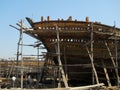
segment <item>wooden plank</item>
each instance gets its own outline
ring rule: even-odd
[[[90,85],[86,86],[74,87],[70,88],[70,90],[87,90],[87,89],[91,90],[91,88],[100,87],[104,85],[103,83],[99,83],[101,84]]]

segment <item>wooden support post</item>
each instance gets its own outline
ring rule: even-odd
[[[39,49],[40,49],[38,44],[37,51],[37,55],[38,65],[37,72],[38,70],[37,78],[38,78],[37,82],[37,86],[39,86],[40,76],[39,78],[40,74],[40,70],[39,65],[40,67],[39,62],[40,64],[39,59]]]
[[[67,65],[66,52],[66,47],[64,47],[64,57],[65,65],[64,69],[65,67],[65,73],[66,79],[68,82],[68,78],[67,69]]]
[[[90,38],[91,36],[90,45],[90,50],[91,50],[90,52],[87,46],[86,45],[86,49],[90,58],[92,67],[93,74],[92,78],[93,76],[93,84],[94,82],[94,77],[95,75],[96,83],[99,84],[99,81],[96,69],[95,69],[93,55],[93,42],[94,44],[93,37],[93,31],[94,33],[93,27],[93,23],[91,23],[91,34]]]
[[[11,25],[10,26],[20,31],[20,35],[18,43],[17,52],[17,66],[18,64],[19,56],[21,56],[21,88],[23,88],[23,52],[22,54],[23,50],[23,21],[21,19],[20,23],[19,27],[20,25],[20,29],[15,27]],[[16,73],[18,78],[18,71]],[[19,51],[20,48],[20,53]],[[18,70],[17,68],[16,70]]]
[[[14,61],[12,61],[12,64],[9,71],[8,78],[9,79],[11,74],[13,71],[14,65]]]
[[[90,45],[91,49],[90,47],[91,52],[90,50],[91,59],[91,63],[95,62],[93,60],[93,23],[91,23],[91,31],[90,29],[91,33],[91,34],[90,38],[91,36]],[[94,71],[94,69],[92,69],[92,83],[95,84]]]
[[[113,65],[115,69],[116,76],[117,80],[117,83],[119,81],[119,77],[118,72],[116,68],[119,68],[117,67],[116,66],[116,65],[113,57],[109,47],[108,46],[107,42],[105,40],[105,44],[109,53],[109,55],[111,58]]]
[[[115,62],[111,52],[109,47],[108,46],[107,42],[105,40],[105,44],[107,49],[109,53],[109,57],[110,55],[114,68],[115,66]]]
[[[20,43],[21,40],[19,39],[17,47],[17,51],[16,62],[16,66],[20,65],[19,64],[18,60],[19,62],[19,55]],[[18,74],[19,74],[18,68],[16,68],[16,78],[18,78]]]
[[[109,76],[106,68],[103,61],[102,60],[103,68],[104,72],[107,80],[108,86],[111,87],[111,84]]]
[[[21,23],[21,28],[20,35],[21,33],[20,37],[21,45],[20,43],[21,47],[21,55],[20,53],[21,57],[21,88],[23,88],[23,29],[22,28],[23,24],[22,19],[20,23]]]
[[[65,75],[64,71],[62,67],[62,64],[60,54],[60,50],[59,37],[59,33],[57,25],[56,26],[57,41],[57,51],[56,49],[58,61],[59,67],[60,72],[61,72],[64,84],[67,89],[68,85]]]
[[[39,81],[41,82],[42,81],[44,77],[43,78],[44,74],[44,70],[45,71],[48,59],[48,57],[45,57],[44,65],[41,70],[41,73],[39,77],[40,78]]]
[[[115,69],[117,77],[117,85],[119,88],[119,79],[118,66],[118,43],[116,33],[116,29],[115,25],[116,25],[114,21],[114,31],[115,43],[115,58],[116,68]]]
[[[20,31],[20,35],[17,48],[17,67],[18,65],[19,56],[21,56],[21,88],[23,88],[23,53],[22,55],[23,49],[23,21],[21,19],[20,23],[19,28],[20,26],[20,29],[15,27],[11,25],[10,26]],[[17,71],[16,73],[17,75],[18,78],[18,68],[16,69]],[[20,48],[20,53],[19,51]]]
[[[98,77],[97,72],[94,65],[93,58],[91,56],[90,51],[89,51],[87,46],[86,45],[86,49],[90,58],[92,67],[95,77],[97,84],[99,84],[99,80]]]

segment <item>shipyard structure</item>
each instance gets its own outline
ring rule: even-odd
[[[102,24],[99,22],[95,22],[89,21],[89,19],[87,16],[85,21],[74,20],[73,21],[71,16],[66,20],[61,19],[55,20],[50,20],[50,19],[49,15],[46,20],[42,17],[41,16],[41,21],[37,22],[35,22],[31,19],[27,17],[28,18],[26,18],[30,25],[30,28],[24,26],[22,23],[18,25],[21,29],[17,29],[22,33],[24,33],[29,35],[34,38],[35,38],[43,44],[47,51],[47,52],[48,53],[44,54],[45,61],[44,59],[44,64],[41,69],[40,72],[38,82],[41,86],[42,87],[50,87],[54,88],[59,87],[73,87],[96,84],[104,83],[105,86],[119,86],[120,82],[119,76],[120,72],[120,29],[115,26],[116,25],[112,26]]]

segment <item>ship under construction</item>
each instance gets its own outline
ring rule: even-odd
[[[85,21],[73,20],[71,15],[67,20],[60,19],[56,20],[50,20],[50,19],[49,15],[45,21],[43,15],[40,22],[35,22],[30,18],[26,17],[26,19],[30,25],[30,27],[27,27],[21,22],[18,23],[19,28],[17,28],[11,25],[13,27],[20,31],[21,34],[24,33],[36,39],[40,42],[37,46],[41,45],[41,43],[43,44],[47,51],[44,55],[44,62],[41,69],[40,68],[40,73],[37,80],[41,87],[50,87],[54,88],[59,87],[73,87],[96,84],[104,83],[105,86],[119,86],[120,82],[119,76],[120,72],[120,28],[117,28],[116,25],[112,26],[106,25],[99,22],[95,22],[89,21],[89,19],[87,16]],[[18,45],[23,46],[22,42]],[[23,55],[18,53],[17,55],[19,56]],[[24,74],[23,76],[23,81],[24,79]]]

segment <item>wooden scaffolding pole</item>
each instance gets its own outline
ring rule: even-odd
[[[109,87],[111,87],[111,84],[109,76],[107,70],[106,66],[104,65],[104,61],[102,59],[103,68],[107,81]]]
[[[93,78],[93,80],[95,75],[96,83],[99,84],[99,81],[96,69],[95,68],[93,56],[93,42],[94,44],[93,39],[93,23],[91,23],[91,28],[92,26],[91,33],[91,40],[90,47],[91,45],[91,50],[90,52],[87,46],[86,45],[86,49],[90,58],[93,72],[93,77],[92,75]],[[94,84],[94,80],[93,81]]]
[[[18,64],[19,56],[22,56],[20,57],[21,59],[21,88],[23,88],[23,52],[22,54],[23,50],[23,22],[22,19],[19,23],[21,24],[16,24],[21,28],[16,28],[15,26],[9,25],[12,27],[20,31],[20,35],[17,48],[17,60],[16,58],[17,62],[16,60],[17,64],[18,67]],[[16,75],[18,79],[18,68],[17,67],[16,72],[17,70]],[[19,53],[19,51],[20,51],[20,52]]]
[[[113,57],[109,47],[108,46],[107,42],[105,40],[105,44],[107,49],[109,53],[109,55],[112,61],[113,65],[115,69],[116,76],[117,80],[117,85],[119,82],[119,77],[117,68],[119,67],[116,67],[116,64]]]
[[[90,58],[93,71],[93,73],[94,73],[97,84],[99,84],[99,82],[97,72],[95,68],[94,62],[93,61],[93,57],[91,55],[90,51],[89,51],[87,46],[86,45],[86,49]]]
[[[66,79],[68,82],[68,78],[67,69],[67,65],[66,52],[66,47],[64,47],[64,59],[65,63],[64,61],[65,65],[64,67],[65,69],[65,73]]]
[[[23,21],[22,20],[20,21],[20,29],[18,29],[20,31],[20,37],[19,36],[18,47],[17,47],[17,65],[18,65],[19,56],[22,56],[20,57],[21,58],[21,88],[23,88],[23,27],[22,27],[23,26]],[[17,71],[17,77],[18,77],[18,71]],[[20,49],[20,52],[19,52],[19,49]],[[14,28],[16,28],[17,29],[15,26]],[[17,69],[17,70],[19,70]],[[12,26],[13,27],[13,26]]]
[[[68,83],[66,78],[65,75],[64,71],[62,67],[62,64],[60,54],[60,50],[59,37],[59,33],[57,25],[56,26],[57,41],[57,55],[59,67],[59,69],[62,75],[63,81],[66,88],[68,87]]]
[[[115,58],[116,68],[115,68],[117,79],[117,85],[119,88],[119,79],[118,66],[118,43],[116,33],[115,21],[114,23],[114,31],[115,43]]]
[[[21,58],[21,88],[23,88],[23,29],[22,28],[23,24],[22,19],[20,23],[21,23],[21,33],[20,31],[21,34],[20,39],[21,37],[20,41],[21,39],[21,45],[20,43],[21,47],[21,54],[20,52]]]

